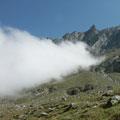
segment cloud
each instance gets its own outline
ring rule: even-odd
[[[24,31],[17,29],[12,28],[8,28],[4,27],[6,28],[0,28],[0,95],[11,95],[24,88],[32,87],[33,85],[40,84],[47,82],[54,78],[55,79],[59,80],[62,76],[65,76],[71,73],[76,71],[80,68],[84,69],[88,69],[91,65],[95,65],[99,63],[100,61],[89,53],[86,49],[88,47],[85,43],[79,42],[75,43],[67,42],[62,42],[62,43],[58,45],[52,42],[52,40],[43,38],[43,39],[36,37],[25,31]]]

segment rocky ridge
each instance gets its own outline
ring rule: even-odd
[[[119,48],[120,48],[120,26],[113,27],[104,29],[102,30],[98,30],[95,25],[94,25],[90,27],[90,29],[85,32],[76,32],[76,31],[71,33],[67,33],[61,38],[66,41],[67,40],[74,42],[78,41],[82,41],[88,44],[96,54],[103,54],[107,52],[112,49]]]

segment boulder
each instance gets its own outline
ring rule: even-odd
[[[52,93],[57,91],[57,86],[53,86],[49,87],[49,93]]]
[[[39,111],[36,111],[34,114],[34,116],[38,118],[46,116],[48,116],[48,113],[41,111],[43,112]]]
[[[44,112],[41,112],[41,116],[48,116],[48,113]]]
[[[72,87],[74,88],[70,88],[67,90],[67,94],[70,95],[75,95],[79,94],[80,90],[78,87]]]
[[[106,107],[110,107],[120,103],[120,95],[116,95],[114,96],[109,99],[108,100],[106,106]]]
[[[77,107],[78,107],[76,103],[71,103],[68,105],[67,106],[64,111],[65,112],[69,111],[71,109],[77,109]]]
[[[113,96],[114,94],[113,90],[109,90],[107,91],[101,95],[104,96],[108,97],[109,96]]]
[[[27,120],[27,116],[25,115],[20,115],[19,118],[19,120]]]
[[[90,84],[85,84],[82,90],[80,91],[85,92],[91,90],[95,89],[94,88],[94,85]]]

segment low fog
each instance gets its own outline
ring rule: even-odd
[[[0,28],[0,95],[12,95],[21,90],[24,88],[28,88],[33,86],[47,82],[48,82],[52,79],[61,80],[63,75],[64,76],[65,76],[69,74],[78,70],[79,68],[84,69],[89,69],[90,66],[98,64],[102,60],[97,60],[101,58],[97,58],[91,55],[87,50],[88,46],[84,43],[80,42],[75,43],[67,42],[62,42],[62,43],[58,45],[52,42],[52,40],[43,38],[44,39],[41,39],[28,33],[28,32],[17,29],[12,28],[8,28],[4,27],[6,28]]]

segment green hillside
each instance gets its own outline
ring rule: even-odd
[[[94,51],[98,48],[97,52],[101,53],[105,56],[105,60],[101,64],[97,66],[93,66],[89,71],[80,71],[77,73],[72,74],[62,78],[64,79],[59,81],[51,80],[51,82],[36,86],[32,88],[26,89],[20,92],[18,96],[12,97],[0,97],[0,120],[120,120],[120,65],[119,32],[119,27],[116,27],[99,31],[92,25],[91,29],[84,33],[79,32],[75,32],[71,34],[67,34],[62,38],[67,39],[77,39],[83,41],[88,41],[85,43],[88,43]],[[101,46],[101,41],[103,42]],[[86,37],[83,36],[86,35]]]

